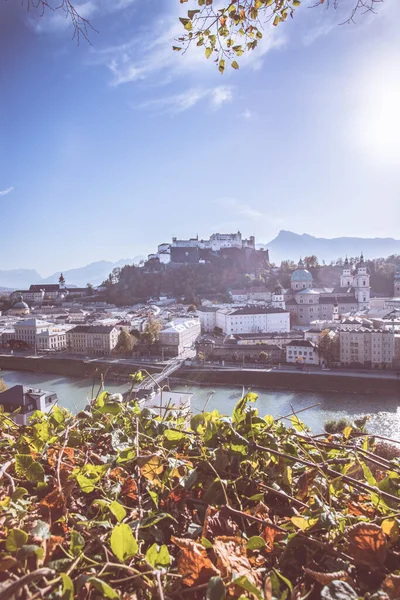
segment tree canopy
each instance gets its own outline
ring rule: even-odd
[[[256,49],[264,34],[265,27],[269,25],[277,26],[294,17],[296,9],[302,4],[302,0],[226,0],[222,2],[215,0],[191,0],[189,5],[195,7],[183,12],[179,18],[184,30],[172,49],[176,51],[187,50],[192,44],[204,47],[205,57],[214,59],[218,66],[219,71],[223,73],[228,63],[235,69],[239,68],[238,59],[245,53]],[[79,12],[79,6],[71,0],[21,0],[29,10],[36,7],[43,15],[47,10],[63,12],[72,24],[75,38],[79,41],[82,36],[89,41],[90,31],[94,29],[89,20]],[[350,23],[355,21],[357,15],[375,11],[376,5],[384,0],[316,0],[311,6],[315,8],[323,6],[336,9],[344,7],[346,11],[345,23]],[[179,0],[181,4],[186,4],[189,0]]]

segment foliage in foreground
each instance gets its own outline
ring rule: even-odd
[[[189,424],[183,415],[169,411],[164,417],[133,402],[122,404],[105,392],[86,410],[74,417],[57,406],[50,415],[35,414],[29,427],[17,427],[3,414],[0,418],[1,467],[0,472],[0,600],[13,598],[112,599],[188,598],[214,600],[235,599],[376,598],[396,598],[400,597],[399,486],[399,459],[387,460],[375,454],[375,440],[348,427],[340,435],[314,438],[294,414],[287,425],[268,416],[261,418],[252,404],[257,395],[250,393],[239,401],[230,419],[214,411],[194,415]]]

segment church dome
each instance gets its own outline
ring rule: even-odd
[[[297,269],[292,273],[291,278],[291,282],[312,282],[312,274],[306,269]]]
[[[24,296],[20,295],[17,302],[13,305],[13,309],[18,310],[29,310],[29,308],[28,304],[23,301],[23,297]]]

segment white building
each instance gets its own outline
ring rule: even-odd
[[[190,350],[194,350],[194,345],[201,333],[201,325],[199,319],[185,319],[176,319],[168,323],[167,327],[160,332],[160,343],[163,349],[169,354],[176,356],[180,356],[184,354],[188,354]]]
[[[1,393],[0,394],[0,404],[6,413],[12,413],[19,409],[19,413],[12,417],[15,423],[22,425],[26,425],[30,416],[37,410],[45,413],[50,411],[57,402],[57,397],[56,393],[42,390],[25,387],[21,385],[16,385]]]
[[[215,308],[202,307],[197,310],[204,331],[212,331],[216,327],[220,328],[225,335],[255,333],[284,333],[290,331],[290,313],[279,308],[254,306],[247,306],[240,308]]]
[[[310,365],[319,365],[319,358],[318,349],[315,343],[308,340],[294,340],[286,345],[286,362],[290,363]]]
[[[111,354],[117,344],[120,331],[115,327],[111,325],[79,325],[67,331],[67,348],[73,353],[77,353],[102,356]]]
[[[355,366],[359,365],[368,368],[391,368],[395,357],[395,332],[390,328],[376,329],[364,327],[359,327],[355,329],[350,326],[344,325],[339,329],[340,353],[340,362],[344,365]]]

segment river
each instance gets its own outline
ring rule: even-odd
[[[351,419],[366,414],[371,416],[367,427],[369,431],[400,440],[400,401],[398,396],[387,394],[377,396],[363,393],[351,394],[272,391],[255,388],[251,390],[258,394],[257,406],[261,415],[270,414],[276,417],[285,415],[291,412],[291,404],[296,411],[317,403],[320,405],[301,414],[302,420],[316,433],[322,432],[324,423],[329,419],[345,417]],[[0,371],[0,376],[9,387],[16,384],[21,384],[53,391],[57,393],[61,405],[75,412],[83,408],[91,396],[93,381],[89,379],[83,379],[47,374],[11,371]],[[207,405],[207,410],[218,409],[221,413],[230,414],[235,403],[241,394],[241,388],[231,386],[217,387],[179,386],[175,389],[193,393],[192,408],[194,412],[201,411],[211,392],[214,391]],[[106,387],[109,392],[123,392],[127,390],[127,384],[111,382]],[[98,389],[98,381],[94,388]]]

